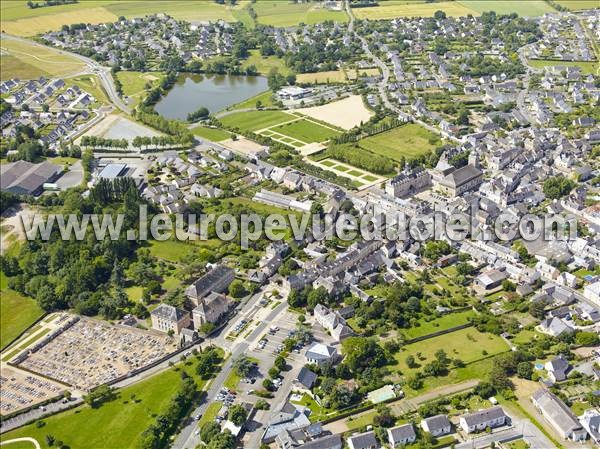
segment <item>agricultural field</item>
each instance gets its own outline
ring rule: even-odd
[[[294,117],[284,112],[276,111],[251,111],[247,112],[234,113],[223,117],[220,120],[225,127],[238,128],[245,131],[255,131],[284,123],[294,119]]]
[[[220,142],[229,139],[232,135],[228,132],[220,129],[214,128],[209,128],[201,126],[190,129],[194,135],[208,140],[216,142]]]
[[[6,276],[0,271],[0,348],[4,348],[7,345],[38,319],[42,316],[43,312],[36,302],[31,298],[26,297],[13,290],[8,288],[8,282]]]
[[[489,0],[459,0],[458,3],[480,14],[487,11],[494,11],[498,14],[507,14],[516,13],[520,16],[525,17],[531,17],[540,16],[546,13],[556,12],[556,10],[543,0],[529,0],[521,2],[517,1]]]
[[[476,314],[471,310],[460,312],[450,313],[434,319],[430,321],[420,320],[418,322],[419,326],[413,326],[408,329],[403,329],[401,332],[406,338],[411,339],[419,337],[466,324]]]
[[[433,149],[441,144],[440,137],[417,124],[408,124],[397,127],[383,133],[372,136],[359,141],[359,146],[369,151],[389,158],[396,161],[400,161],[402,157],[409,159],[417,157],[428,153]]]
[[[1,78],[3,80],[16,77],[23,79],[37,78],[41,76],[55,76],[62,77],[75,75],[86,68],[85,64],[77,59],[58,50],[32,43],[10,39],[0,39],[0,45],[2,57],[0,58]]]
[[[575,10],[592,9],[600,7],[597,0],[554,0],[559,4],[571,10]]]
[[[346,83],[347,81],[346,73],[342,70],[335,70],[337,71],[332,71],[309,73],[298,74],[296,78],[298,84],[318,84],[341,83]]]
[[[329,20],[340,22],[347,22],[348,19],[344,11],[333,11],[323,8],[319,5],[308,3],[303,3],[299,4],[291,3],[287,0],[259,0],[252,6],[257,14],[257,23],[279,27],[296,26],[300,23],[311,24],[319,23]]]
[[[356,19],[365,19],[376,20],[391,19],[399,17],[433,17],[434,13],[439,10],[444,11],[447,15],[452,17],[465,16],[469,14],[475,15],[479,15],[478,12],[461,4],[463,2],[450,2],[428,3],[418,0],[414,1],[406,0],[391,0],[380,3],[377,7],[358,8],[352,9]]]
[[[215,21],[220,19],[231,22],[237,21],[236,16],[241,17],[238,13],[245,5],[241,4],[233,7],[203,0],[174,0],[167,2],[160,2],[137,0],[88,0],[69,5],[64,5],[31,9],[27,7],[26,2],[21,0],[7,0],[2,2],[0,11],[2,17],[1,26],[3,31],[20,36],[31,36],[48,31],[60,29],[63,24],[86,23],[96,24],[116,21],[120,15],[128,18],[145,16],[149,14],[164,13],[177,19],[193,21]]]
[[[327,140],[339,134],[339,132],[333,129],[318,124],[318,123],[308,120],[303,119],[270,128],[270,131],[307,143],[322,142]]]
[[[86,405],[43,419],[45,425],[40,427],[31,424],[2,435],[3,440],[24,437],[34,437],[44,448],[48,448],[45,438],[49,433],[72,449],[85,449],[94,447],[135,448],[140,446],[142,432],[156,421],[156,415],[165,412],[170,400],[180,387],[180,370],[170,369],[119,391],[117,398],[94,409]],[[200,389],[205,382],[199,379],[192,366],[187,366],[185,370],[187,374],[194,378]],[[111,432],[99,432],[98,429],[111,429]]]
[[[567,61],[545,60],[531,59],[527,61],[531,67],[538,68],[543,68],[549,66],[573,66],[580,67],[583,74],[600,74],[600,63],[596,62],[582,61]]]
[[[281,75],[287,75],[291,73],[291,70],[286,65],[283,59],[276,56],[269,56],[265,57],[261,55],[259,50],[250,50],[250,55],[242,63],[242,68],[246,68],[251,65],[254,65],[260,74],[267,75],[274,68],[278,70]]]

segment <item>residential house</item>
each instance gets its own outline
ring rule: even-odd
[[[591,438],[596,444],[600,445],[600,410],[596,409],[587,409],[584,413],[579,419],[582,426],[587,431]]]
[[[331,364],[335,364],[338,358],[338,354],[337,350],[333,347],[326,345],[322,343],[313,343],[307,350],[305,354],[305,358],[307,363],[315,364],[320,366],[328,363]]]
[[[350,449],[377,449],[381,448],[381,447],[373,431],[370,431],[352,436],[347,439],[347,444]]]
[[[450,433],[452,429],[452,425],[445,414],[438,415],[423,419],[420,424],[423,431],[430,433],[432,436],[436,437]]]
[[[548,375],[553,382],[556,382],[565,380],[569,371],[571,367],[567,360],[561,355],[552,360],[547,362],[544,367],[548,374]]]
[[[459,424],[463,431],[468,434],[484,430],[487,428],[495,428],[506,424],[509,419],[500,405],[494,407],[482,410],[461,416],[459,420]]]
[[[412,423],[410,423],[387,429],[388,440],[392,448],[393,447],[413,443],[416,439],[416,433]]]
[[[183,329],[188,327],[190,323],[190,316],[189,312],[182,310],[170,305],[165,304],[161,304],[151,312],[152,327],[157,330],[164,332],[171,332],[177,336]]]

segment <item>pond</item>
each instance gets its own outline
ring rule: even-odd
[[[158,113],[169,119],[175,119],[186,120],[188,114],[197,110],[202,107],[206,107],[211,113],[217,112],[268,90],[267,78],[259,76],[213,75],[195,75],[182,75],[170,91],[156,104],[155,109]]]

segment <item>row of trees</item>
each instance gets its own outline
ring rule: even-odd
[[[187,134],[177,135],[167,136],[163,135],[159,136],[136,136],[132,142],[133,147],[141,149],[143,151],[151,148],[155,149],[178,146],[183,147],[191,146],[192,142],[191,135]]]
[[[81,146],[88,148],[104,148],[127,149],[129,145],[128,139],[116,139],[104,138],[96,136],[86,136],[88,135],[82,137],[80,142]]]

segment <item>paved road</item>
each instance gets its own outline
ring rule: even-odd
[[[271,310],[266,318],[260,322],[256,328],[242,341],[232,343],[224,338],[229,334],[230,330],[242,317],[250,321],[263,307],[258,303],[262,297],[262,292],[258,292],[249,299],[227,328],[223,329],[217,338],[207,340],[206,344],[214,344],[229,351],[230,355],[223,367],[216,377],[212,381],[208,389],[205,401],[192,412],[191,416],[201,415],[205,412],[208,405],[213,402],[217,394],[230,374],[232,369],[233,361],[240,356],[246,354],[253,343],[260,339],[276,317],[288,307],[287,301],[284,301],[272,310]],[[172,447],[175,449],[193,449],[200,443],[199,436],[194,434],[197,428],[197,421],[189,421],[184,427],[178,436]]]
[[[87,73],[94,74],[98,76],[106,93],[113,104],[118,108],[127,114],[131,114],[132,109],[124,103],[117,93],[112,76],[110,68],[103,66],[91,59],[81,55],[63,50],[59,50],[53,47],[48,46],[26,39],[2,33],[0,35],[2,39],[19,41],[28,43],[28,44],[44,48],[49,48],[62,54],[66,54],[83,62],[87,65],[88,69]]]
[[[29,442],[33,444],[36,449],[41,449],[41,447],[37,440],[34,439],[29,437],[22,437],[24,438],[19,438],[8,440],[1,442],[0,441],[0,446],[5,445],[11,444],[12,443],[25,442]]]
[[[10,419],[5,421],[0,424],[0,433],[4,433],[27,424],[43,417],[44,416],[57,413],[84,402],[81,398],[77,398],[65,404],[61,400],[46,405],[44,411],[38,408],[33,409],[29,412],[20,414]]]

